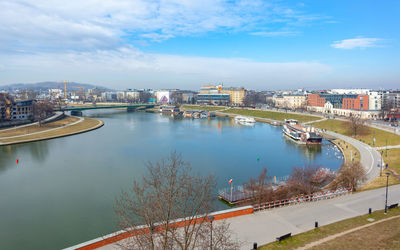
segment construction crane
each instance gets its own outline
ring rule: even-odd
[[[56,82],[58,83],[64,83],[64,101],[67,101],[67,85],[68,81],[67,80],[60,82]]]
[[[65,93],[64,98],[66,102],[67,99],[67,82],[65,79],[64,85],[64,89]]]

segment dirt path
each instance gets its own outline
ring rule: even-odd
[[[396,216],[384,219],[368,224],[354,228],[340,233],[332,235],[314,242],[308,244],[303,247],[299,248],[296,249],[301,250],[309,249],[313,247],[317,246],[323,243],[330,241],[334,239],[345,235],[362,229],[378,224],[382,222],[383,222],[397,218],[400,218],[400,215]]]

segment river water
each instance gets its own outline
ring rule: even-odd
[[[235,184],[240,184],[252,177],[256,177],[265,166],[268,170],[268,175],[280,177],[290,174],[292,167],[310,165],[322,166],[337,169],[343,161],[338,150],[326,140],[321,147],[309,147],[298,145],[284,138],[281,132],[281,127],[274,127],[267,124],[257,123],[253,126],[238,125],[230,118],[196,119],[187,119],[175,120],[169,116],[142,112],[108,111],[85,111],[85,115],[103,120],[106,126],[93,131],[73,136],[38,142],[0,147],[0,249],[59,249],[80,243],[116,231],[114,209],[115,198],[121,190],[130,187],[134,179],[145,173],[145,163],[149,160],[158,160],[174,151],[181,153],[185,161],[190,162],[194,172],[201,174],[215,174],[218,188],[228,187],[227,181],[232,178]],[[218,202],[217,206],[221,209],[226,208],[223,203]],[[18,157],[20,164],[15,164]]]

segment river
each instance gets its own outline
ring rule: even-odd
[[[293,166],[315,165],[337,169],[343,161],[339,152],[333,145],[325,140],[320,148],[301,146],[285,139],[281,132],[281,128],[258,122],[253,126],[238,125],[230,118],[196,119],[187,119],[175,120],[169,116],[160,114],[105,110],[107,111],[84,111],[85,115],[103,120],[106,124],[102,128],[82,134],[50,140],[9,146],[0,147],[0,249],[59,249],[80,243],[116,231],[114,209],[115,198],[121,190],[130,187],[133,181],[145,173],[145,165],[148,160],[158,160],[174,151],[182,154],[184,160],[191,163],[194,172],[201,174],[215,174],[218,188],[228,187],[227,181],[232,178],[235,184],[240,184],[252,177],[256,177],[265,166],[268,170],[268,175],[277,177],[289,175]],[[218,208],[223,209],[226,205],[218,201]]]

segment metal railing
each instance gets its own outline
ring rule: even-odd
[[[264,210],[280,207],[299,204],[301,203],[318,201],[319,200],[325,200],[352,193],[352,189],[350,188],[340,188],[340,189],[329,191],[315,193],[308,195],[301,195],[293,197],[289,199],[278,200],[274,201],[267,202],[260,204],[253,205],[254,212]]]

